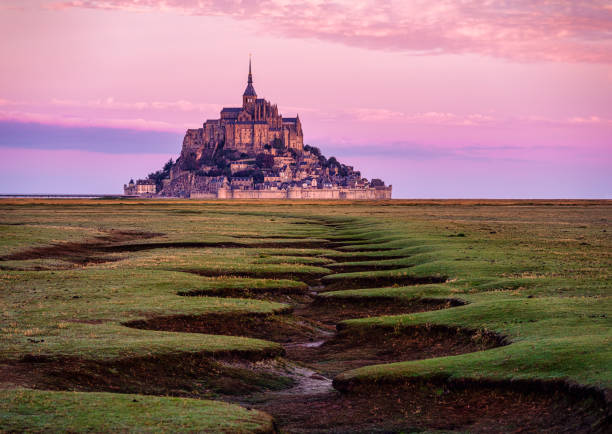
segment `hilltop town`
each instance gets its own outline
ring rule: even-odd
[[[175,162],[171,160],[160,170],[151,174],[146,178],[124,185],[124,194],[151,197],[173,197],[211,199],[229,199],[233,198],[256,199],[390,199],[392,188],[379,179],[368,180],[352,167],[342,164],[335,157],[326,158],[317,147],[303,144],[303,132],[299,115],[288,119],[280,114],[277,105],[258,97],[254,85],[250,62],[246,89],[243,94],[241,107],[226,107],[221,110],[219,119],[206,120],[201,128],[187,130],[184,138],[180,156]]]

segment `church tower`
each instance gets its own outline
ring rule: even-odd
[[[251,60],[249,57],[249,64],[248,83],[246,88],[243,94],[243,108],[250,112],[252,112],[255,105],[255,101],[257,97],[257,95],[253,86],[252,74],[251,67]]]

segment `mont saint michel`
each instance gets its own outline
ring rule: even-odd
[[[200,129],[187,129],[179,158],[175,162],[171,160],[160,170],[150,174],[146,179],[132,180],[124,186],[124,194],[151,197],[172,197],[209,199],[391,199],[392,188],[379,179],[368,180],[352,167],[341,163],[334,157],[326,158],[317,147],[304,145],[302,124],[298,114],[294,117],[283,117],[276,105],[258,96],[253,84],[253,76],[250,61],[247,84],[242,96],[242,107],[222,107],[219,119],[206,120]]]

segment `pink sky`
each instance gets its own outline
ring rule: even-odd
[[[258,95],[277,103],[284,116],[301,115],[306,142],[320,147],[327,156],[333,155],[358,166],[367,177],[380,177],[394,185],[394,197],[612,197],[612,4],[608,1],[434,1],[270,0],[266,1],[176,0],[85,0],[79,1],[5,0],[0,3],[0,57],[0,170],[0,192],[119,192],[123,183],[157,169],[167,158],[178,154],[184,129],[197,127],[207,118],[216,118],[222,105],[239,105],[245,84],[248,53],[253,53],[254,81]],[[83,127],[113,130],[134,130],[177,134],[165,147],[152,148],[146,138],[126,143],[126,152],[89,141]],[[75,132],[63,147],[60,135],[49,145],[35,135],[25,144],[5,131],[34,123]],[[61,172],[49,169],[49,162],[62,160],[66,166]],[[45,159],[32,159],[32,149],[44,148]],[[96,161],[91,171],[77,169]],[[139,164],[130,165],[140,155]]]

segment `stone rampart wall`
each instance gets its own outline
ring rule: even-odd
[[[313,189],[293,188],[286,190],[241,190],[219,189],[216,198],[221,199],[298,199],[321,200],[376,200],[391,199],[392,187],[386,187],[384,188],[354,189],[347,188],[327,189]],[[195,193],[190,196],[193,198],[209,198],[200,195],[200,193]]]
[[[195,199],[217,199],[217,193],[216,193],[196,192],[198,193],[191,193],[190,198]]]

